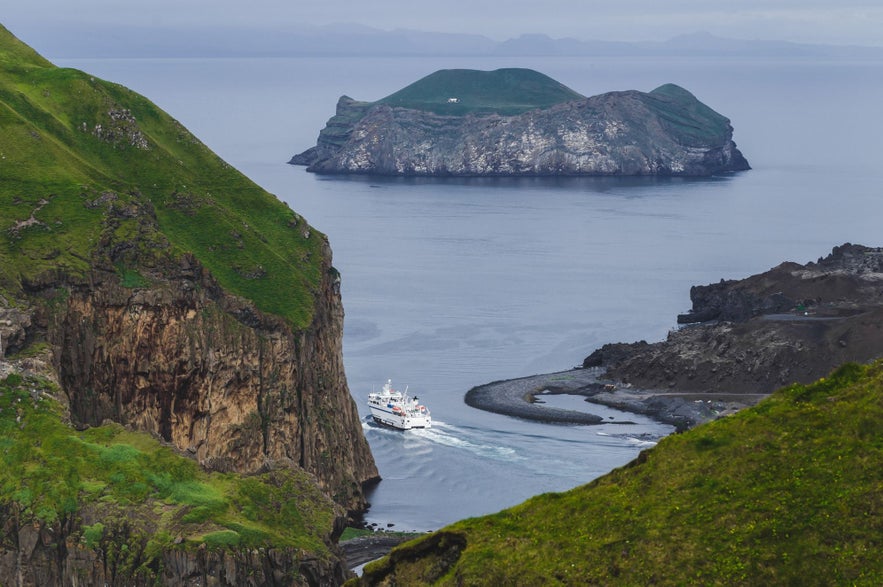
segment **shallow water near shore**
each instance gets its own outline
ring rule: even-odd
[[[55,60],[134,88],[167,110],[224,158],[290,205],[330,238],[336,267],[341,271],[345,321],[344,357],[350,388],[365,421],[363,426],[384,480],[372,491],[366,521],[398,530],[431,530],[465,517],[497,511],[541,492],[567,490],[626,463],[672,428],[645,419],[594,426],[549,425],[475,410],[462,403],[468,389],[491,381],[571,368],[604,342],[662,339],[689,305],[689,286],[759,273],[785,260],[810,262],[846,241],[880,246],[883,211],[883,119],[876,114],[883,99],[883,63],[837,63],[803,61],[568,59],[457,59],[449,60],[383,59],[149,60]],[[733,121],[736,142],[755,169],[746,173],[700,180],[607,178],[430,180],[315,176],[283,162],[311,145],[343,93],[364,100],[378,99],[441,67],[495,68],[512,66],[534,67],[586,95],[612,90],[649,90],[666,82],[678,83]],[[433,429],[403,432],[378,427],[367,420],[366,395],[387,379],[420,398],[433,411]],[[542,398],[549,403],[575,400],[561,396]]]

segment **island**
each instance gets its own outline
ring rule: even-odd
[[[0,197],[0,585],[339,585],[351,576],[337,542],[347,523],[368,506],[364,487],[380,477],[344,373],[342,354],[343,308],[329,240],[294,211],[219,158],[181,124],[140,94],[80,71],[56,67],[0,25],[0,135],[2,142]]]
[[[543,74],[529,69],[512,68],[487,71],[455,69],[438,71],[376,102],[359,102],[347,96],[339,98],[336,113],[321,131],[315,146],[291,158],[290,164],[307,166],[308,171],[324,174],[370,174],[395,176],[709,176],[751,169],[748,162],[733,142],[730,120],[699,101],[693,94],[675,84],[666,84],[649,92],[621,91],[586,97]]]

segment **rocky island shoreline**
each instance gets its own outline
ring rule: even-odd
[[[814,381],[846,362],[866,363],[883,355],[883,249],[847,243],[834,248],[828,256],[803,265],[789,261],[756,276],[691,288],[692,310],[677,317],[682,327],[672,331],[664,342],[608,343],[590,354],[579,369],[496,382],[472,388],[464,399],[472,407],[522,418],[552,423],[595,424],[602,419],[591,414],[547,407],[533,400],[539,392],[583,395],[587,401],[652,416],[682,430],[752,405],[784,385]]]

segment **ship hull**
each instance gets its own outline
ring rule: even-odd
[[[401,416],[389,411],[382,410],[377,408],[371,407],[372,418],[376,423],[401,430],[431,428],[431,418],[419,416]]]
[[[401,430],[408,430],[416,428],[431,428],[431,418],[429,410],[423,405],[419,404],[417,397],[393,390],[391,378],[383,386],[380,392],[371,392],[368,397],[368,405],[374,420],[380,424]]]

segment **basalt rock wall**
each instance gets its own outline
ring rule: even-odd
[[[113,274],[92,273],[91,283],[62,287],[58,284],[42,284],[40,295],[51,298],[39,320],[53,346],[58,379],[68,398],[71,419],[76,426],[93,426],[109,420],[159,436],[213,470],[251,473],[281,464],[301,467],[314,475],[323,489],[339,503],[354,511],[365,507],[361,484],[377,477],[377,470],[362,431],[357,410],[346,383],[341,354],[343,314],[336,271],[326,265],[312,325],[303,331],[294,331],[281,319],[260,313],[250,302],[223,292],[193,256],[184,256],[176,267],[165,267],[165,281],[146,289],[124,288]]]

